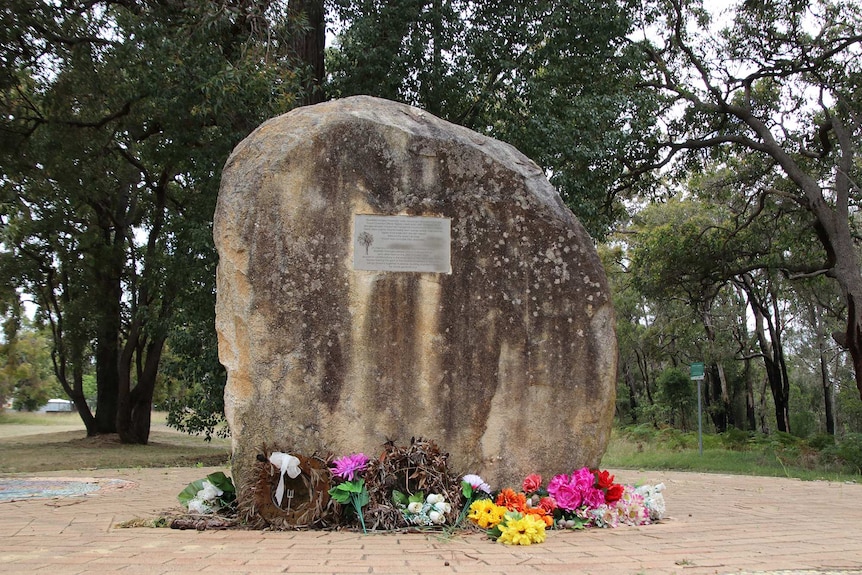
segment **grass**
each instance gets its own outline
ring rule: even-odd
[[[684,433],[677,430],[658,430],[646,431],[640,428],[614,429],[608,449],[602,460],[602,468],[670,470],[798,478],[804,480],[822,480],[859,482],[862,478],[857,470],[841,462],[825,462],[817,451],[806,447],[805,441],[788,441],[784,438],[774,438],[754,439],[728,448],[720,435],[703,436],[703,454],[699,453],[696,433]]]
[[[76,414],[5,413],[0,414],[0,473],[28,473],[74,469],[109,469],[155,467],[227,466],[230,450],[229,440],[215,439],[208,444],[202,438],[187,435],[166,427],[164,414],[154,413],[149,445],[125,445],[120,443],[116,435],[87,437],[83,424]]]
[[[163,413],[154,413],[149,445],[121,445],[116,436],[87,437],[81,420],[76,414],[43,414],[0,412],[0,473],[28,473],[74,469],[108,469],[183,466],[228,466],[230,440],[215,438],[209,444],[201,438],[187,435],[168,428]],[[615,429],[602,463],[604,468],[671,470],[788,477],[806,480],[862,481],[859,469],[843,461],[825,457],[808,442],[785,435],[757,436],[742,433],[704,436],[703,455],[699,454],[696,433],[641,426]]]

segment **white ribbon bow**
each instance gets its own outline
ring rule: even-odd
[[[285,472],[292,480],[300,475],[301,471],[299,466],[300,460],[296,457],[286,453],[280,452],[274,452],[269,456],[269,461],[275,466],[280,468],[280,480],[275,493],[276,500],[279,507],[281,506],[285,488],[284,483],[284,478]]]

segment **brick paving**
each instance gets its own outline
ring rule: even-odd
[[[836,573],[862,575],[862,485],[694,473],[616,471],[617,481],[626,483],[665,482],[668,518],[658,525],[574,532],[549,532],[546,543],[527,547],[510,547],[495,543],[478,534],[362,534],[351,532],[186,531],[148,528],[119,528],[118,523],[137,518],[147,519],[178,508],[175,495],[190,482],[218,469],[177,468],[44,473],[40,477],[122,479],[130,483],[104,482],[104,488],[85,496],[0,502],[0,573],[67,575],[91,574],[172,575],[211,573],[219,575],[285,573],[331,574],[568,573],[606,575],[667,574],[689,575],[782,572],[801,574]]]

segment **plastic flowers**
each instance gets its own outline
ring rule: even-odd
[[[472,474],[468,474],[463,476],[461,483],[462,493],[465,502],[455,524],[460,525],[471,508],[472,503],[476,501],[490,496],[490,487],[480,476]]]
[[[423,525],[427,526],[444,524],[446,520],[446,516],[452,509],[449,503],[446,502],[444,496],[439,494],[429,494],[426,499],[422,491],[408,497],[396,490],[393,494],[393,498],[404,514],[406,520],[410,523],[416,525]]]
[[[481,529],[490,529],[497,526],[503,519],[508,509],[497,505],[489,499],[480,499],[470,504],[468,518],[476,523]]]
[[[369,458],[362,453],[358,453],[338,458],[333,461],[333,466],[332,473],[333,475],[349,481],[353,481],[356,474],[366,468]]]
[[[567,528],[600,527],[615,527],[619,525],[642,525],[661,519],[664,514],[664,500],[660,493],[662,488],[648,486],[637,488],[614,483],[614,476],[608,472],[583,468],[568,475],[559,475],[554,477],[548,485],[548,492],[560,509],[555,514],[558,526]],[[651,499],[647,503],[647,495]]]
[[[367,533],[362,509],[369,501],[369,495],[362,478],[355,479],[358,473],[364,470],[370,458],[361,453],[338,458],[333,461],[332,476],[345,480],[329,490],[329,494],[334,500],[343,505],[350,502],[362,525],[363,533]]]
[[[644,485],[635,488],[635,493],[643,497],[644,503],[648,511],[650,519],[654,521],[662,519],[666,511],[665,501],[662,492],[666,488],[662,482],[656,485]]]
[[[204,514],[210,514],[232,506],[236,498],[235,488],[231,479],[221,472],[216,472],[209,475],[204,479],[197,480],[189,484],[178,496],[179,501],[188,508],[191,513]]]
[[[470,486],[472,492],[483,492],[488,495],[490,495],[490,487],[480,476],[473,474],[468,474],[463,476],[462,481],[462,489],[465,483]]]
[[[482,499],[471,503],[467,517],[483,529],[487,529],[490,537],[504,544],[525,545],[544,541],[546,527],[582,529],[588,527],[616,527],[620,525],[644,525],[664,517],[665,507],[663,493],[664,485],[633,487],[614,483],[615,477],[607,471],[593,470],[585,467],[568,474],[560,474],[551,479],[546,490],[542,488],[542,480],[538,474],[529,474],[522,483],[520,493],[508,488],[501,490],[494,499]]]
[[[522,489],[526,494],[530,494],[534,493],[540,489],[542,484],[542,479],[540,475],[536,474],[529,474],[524,480],[522,484]]]
[[[504,544],[513,545],[529,545],[533,543],[540,543],[544,541],[546,537],[546,523],[535,515],[529,514],[523,515],[516,512],[508,512],[503,521],[495,528],[499,533],[497,541]]]
[[[586,467],[574,472],[571,476],[564,474],[555,476],[548,485],[548,492],[555,500],[559,508],[568,511],[575,511],[583,505],[590,508],[606,503],[604,492],[597,487],[596,475]]]

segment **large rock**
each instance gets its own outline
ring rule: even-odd
[[[263,124],[234,150],[224,170],[213,230],[219,254],[217,314],[220,359],[229,373],[224,406],[233,437],[235,480],[244,485],[263,444],[293,445],[299,452],[366,453],[374,457],[388,439],[404,445],[414,436],[435,440],[447,452],[455,472],[479,473],[495,487],[516,486],[530,471],[549,476],[599,462],[609,438],[615,399],[616,346],[613,315],[606,279],[591,240],[535,164],[511,146],[441,120],[419,109],[371,97],[354,97],[295,110]],[[354,270],[355,214],[428,216],[451,218],[451,274]]]

